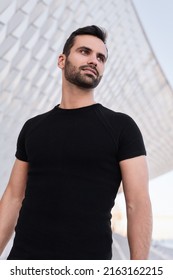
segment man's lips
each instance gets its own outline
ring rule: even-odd
[[[82,70],[92,73],[97,76],[98,76],[98,74],[96,70],[92,68],[88,67],[84,67],[86,68],[82,68]]]

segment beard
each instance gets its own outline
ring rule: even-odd
[[[93,66],[88,65],[80,66],[78,70],[77,67],[76,67],[67,59],[65,64],[64,73],[66,80],[73,84],[77,85],[79,87],[87,89],[92,89],[96,87],[100,83],[102,76],[99,76],[98,72],[95,68],[93,69],[97,72],[97,76],[93,75],[95,74],[83,73],[84,74],[80,73],[86,68],[91,67]]]

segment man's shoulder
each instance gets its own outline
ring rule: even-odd
[[[34,116],[30,118],[26,121],[26,123],[33,124],[46,119],[53,113],[54,109],[54,108],[48,111]]]
[[[22,130],[27,132],[31,131],[35,128],[37,128],[40,124],[44,123],[44,126],[46,122],[45,121],[49,119],[49,116],[51,116],[54,110],[55,109],[52,109],[44,113],[36,115],[32,117],[27,120],[26,121],[23,126]]]
[[[132,117],[129,115],[123,112],[113,110],[102,105],[101,108],[101,112],[102,110],[103,115],[106,115],[104,116],[113,120],[113,121],[117,121],[115,120],[120,121],[125,122],[125,123],[130,121],[134,121]]]

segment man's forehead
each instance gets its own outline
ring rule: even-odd
[[[102,40],[95,36],[91,35],[79,35],[77,36],[76,37],[74,43],[74,48],[78,48],[84,46],[93,50],[95,50],[104,54],[107,55],[107,51],[106,46]]]

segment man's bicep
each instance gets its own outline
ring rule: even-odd
[[[9,182],[7,188],[9,188],[11,192],[14,197],[19,198],[23,197],[25,191],[28,174],[29,164],[28,162],[22,161],[18,159],[16,159],[13,166],[10,177]]]
[[[146,158],[146,156],[139,156],[137,157],[136,157],[121,161],[120,164],[121,171],[122,177],[123,188],[127,204],[128,203],[135,203],[140,200],[144,198],[144,196],[148,197],[148,180],[149,180],[147,163]]]

